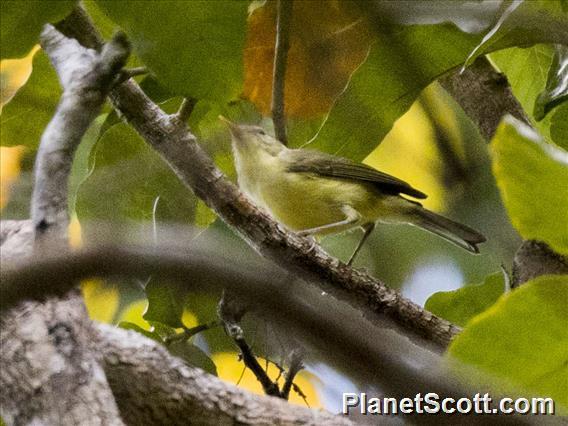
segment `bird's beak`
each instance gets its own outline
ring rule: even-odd
[[[231,121],[222,115],[219,115],[218,118],[226,124],[227,124],[232,135],[238,138],[242,135],[242,132],[238,124],[235,123]]]

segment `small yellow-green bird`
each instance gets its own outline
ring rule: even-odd
[[[420,199],[427,198],[425,194],[397,178],[360,163],[314,150],[304,149],[290,149],[273,137],[267,134],[262,127],[236,124],[220,116],[228,125],[232,136],[232,143],[239,186],[258,206],[264,209],[280,222],[300,235],[321,235],[339,233],[352,228],[361,227],[365,233],[348,262],[352,263],[363,244],[374,228],[376,222],[414,225],[433,233],[473,253],[479,253],[477,245],[487,240],[484,236],[473,229],[425,209],[419,202],[406,198],[402,195]]]

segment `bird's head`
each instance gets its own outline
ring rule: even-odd
[[[237,124],[222,116],[218,117],[227,124],[231,133],[234,147],[239,152],[244,153],[248,152],[253,153],[265,152],[270,155],[275,156],[277,155],[286,148],[282,143],[270,135],[260,126],[252,125]]]

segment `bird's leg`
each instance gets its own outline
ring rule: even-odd
[[[364,233],[356,248],[350,258],[347,264],[351,266],[356,256],[362,247],[366,240],[375,228],[375,223],[371,222],[363,225],[362,226],[363,231],[364,229]]]
[[[305,236],[317,234],[326,231],[331,233],[335,230],[337,232],[341,231],[343,227],[357,223],[360,220],[361,216],[356,210],[349,206],[345,206],[342,210],[346,215],[346,219],[336,222],[304,230],[298,231],[297,234],[301,236]]]

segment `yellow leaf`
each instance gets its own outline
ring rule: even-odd
[[[262,387],[252,372],[247,369],[243,375],[244,364],[238,360],[238,353],[220,352],[212,355],[212,359],[216,366],[218,375],[221,379],[234,383],[239,382],[239,386],[257,394],[264,395]],[[306,371],[301,371],[296,377],[294,381],[306,396],[309,407],[322,407],[321,402],[316,391],[315,385],[318,380],[316,376]],[[304,400],[296,393],[292,389],[289,400],[292,403],[305,406]],[[278,377],[279,373],[278,369],[271,363],[269,363],[268,370],[269,377],[274,380]],[[264,366],[266,361],[258,356],[259,363]],[[280,386],[283,382],[283,377],[280,377]],[[242,374],[242,380],[238,381]]]
[[[3,106],[11,100],[17,92],[27,81],[32,71],[32,63],[35,53],[40,49],[39,45],[35,45],[32,49],[25,57],[18,59],[7,59],[0,61],[0,113],[1,113]]]
[[[68,237],[70,246],[74,248],[78,248],[82,246],[82,240],[81,225],[75,213],[71,218],[68,228]]]
[[[145,330],[150,331],[152,328],[150,324],[144,320],[143,315],[147,308],[148,303],[146,299],[142,299],[133,302],[126,307],[121,314],[118,320],[118,323],[123,322],[129,322],[137,325]]]
[[[190,311],[186,309],[184,309],[181,320],[184,326],[188,328],[192,328],[197,326],[199,324],[196,316]]]
[[[81,287],[87,310],[91,319],[106,323],[112,322],[119,304],[119,293],[117,288],[102,281],[97,279],[93,279],[91,280],[86,280],[81,283]]]
[[[25,151],[24,146],[17,146],[13,147],[0,147],[0,209],[4,208],[9,199],[10,189],[17,179],[19,175],[21,167],[21,159]]]
[[[290,46],[288,54],[285,87],[285,104],[286,112],[289,117],[309,117],[327,113],[337,97],[344,89],[351,75],[367,56],[371,41],[371,35],[366,22],[351,2],[342,2],[335,0],[294,1],[290,35]],[[244,54],[245,79],[243,97],[253,102],[264,116],[270,114],[276,18],[275,2],[266,2],[263,7],[258,7],[249,15],[247,36]]]
[[[382,142],[363,162],[382,171],[393,175],[408,182],[414,187],[426,193],[428,198],[422,201],[425,207],[437,211],[444,210],[444,188],[440,181],[441,163],[434,139],[434,131],[428,118],[420,105],[416,102],[395,124],[392,129]]]

